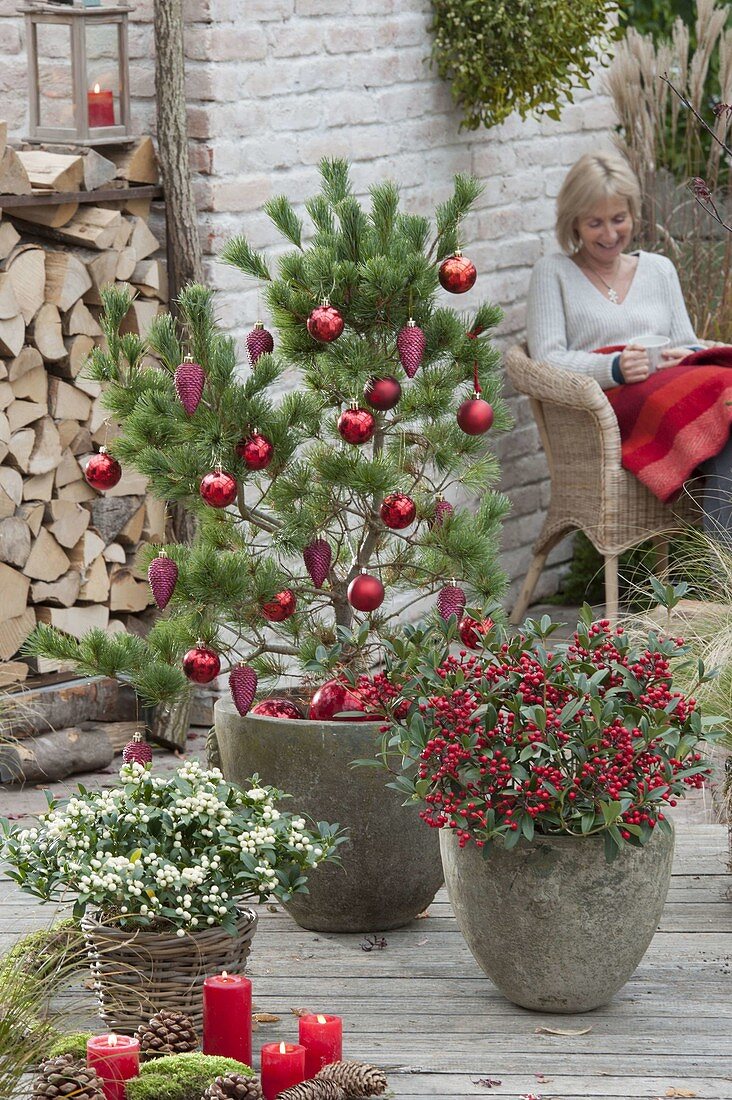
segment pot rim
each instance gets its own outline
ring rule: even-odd
[[[511,849],[506,849],[501,837],[492,843],[502,850],[509,853],[520,847],[531,847],[543,844],[556,842],[560,844],[569,842],[596,843],[604,843],[604,837],[607,830],[590,836],[571,833],[543,834],[536,833],[530,841],[522,835],[516,845]],[[665,819],[669,824],[671,828],[670,834],[659,828],[655,829],[646,844],[639,847],[627,844],[623,850],[644,851],[652,841],[654,835],[669,836],[675,838],[676,829],[673,819],[669,817]],[[441,825],[439,832],[448,836],[457,836],[457,830]],[[485,849],[475,849],[475,843],[466,845],[462,851],[472,847],[480,853]]]
[[[225,697],[220,697],[215,704],[215,710],[219,707],[223,710],[244,720],[253,720],[258,722],[281,724],[285,721],[291,727],[302,729],[306,726],[320,729],[324,727],[335,730],[347,727],[355,727],[367,729],[381,727],[388,719],[384,717],[376,717],[372,720],[362,720],[346,718],[341,720],[333,720],[311,719],[306,717],[285,719],[252,713],[251,711],[244,716],[240,715],[233,702]],[[282,698],[287,698],[289,694],[283,693]]]

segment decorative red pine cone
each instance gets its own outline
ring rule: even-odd
[[[165,609],[171,598],[177,582],[179,572],[177,564],[167,556],[165,550],[161,550],[158,556],[152,560],[148,569],[148,580],[157,607],[161,610]]]
[[[272,460],[274,448],[271,442],[254,428],[251,436],[246,440],[242,440],[237,444],[235,449],[237,454],[249,469],[254,471],[266,468]]]
[[[382,378],[372,377],[367,383],[364,389],[364,398],[368,404],[381,411],[388,411],[395,407],[399,400],[402,392],[400,383],[392,376],[387,376]]]
[[[258,681],[257,673],[252,667],[242,664],[231,670],[229,677],[229,686],[233,701],[239,714],[244,717],[251,708],[256,692]]]
[[[121,480],[122,470],[119,462],[102,447],[99,452],[91,457],[87,463],[85,470],[85,477],[88,484],[99,491],[105,491],[111,489]]]
[[[369,411],[359,407],[354,403],[350,408],[343,411],[338,419],[338,430],[342,438],[347,442],[354,445],[360,445],[369,441],[373,436],[376,426],[375,418]]]
[[[397,348],[401,364],[409,378],[413,378],[421,364],[426,347],[426,339],[423,331],[416,324],[411,317],[407,325],[400,330],[397,337]]]
[[[330,680],[317,689],[310,704],[308,717],[312,720],[340,720],[337,716],[343,712],[365,712],[365,706],[363,702],[348,686],[337,680]],[[343,718],[348,721],[351,716]]]
[[[176,369],[174,376],[174,383],[177,395],[187,415],[192,415],[196,410],[201,400],[206,379],[205,373],[200,365],[193,361],[192,357],[186,356],[183,362]]]
[[[191,680],[196,683],[209,683],[219,675],[221,666],[220,659],[217,653],[209,647],[199,642],[196,647],[188,651],[183,658],[183,672]]]
[[[411,525],[414,521],[416,514],[416,506],[414,501],[404,493],[397,492],[386,495],[380,509],[380,515],[385,525],[390,529],[401,530]]]
[[[356,609],[363,612],[371,612],[378,608],[384,600],[385,594],[384,586],[379,579],[367,573],[364,569],[361,574],[353,579],[348,587],[347,596],[349,603]]]
[[[262,604],[262,613],[270,622],[279,622],[284,621],[290,617],[296,610],[296,599],[294,594],[290,589],[286,589],[276,594],[270,601],[268,601]]]
[[[437,598],[437,609],[442,618],[448,621],[453,614],[460,619],[463,613],[466,602],[465,591],[454,583],[444,586],[440,591]]]
[[[246,345],[251,365],[253,368],[261,355],[272,352],[274,348],[274,342],[272,334],[266,329],[260,320],[255,323],[254,329],[249,332],[246,339]]]
[[[460,620],[458,628],[460,637],[463,644],[469,648],[478,648],[480,639],[490,632],[493,628],[494,624],[490,616],[480,621],[476,620],[471,617],[466,615]]]
[[[218,467],[215,471],[210,472],[204,476],[200,484],[200,495],[206,504],[215,508],[224,508],[233,503],[237,495],[237,483],[234,476]]]
[[[463,256],[461,251],[457,250],[454,254],[443,261],[439,270],[439,280],[443,288],[451,293],[460,294],[469,291],[473,286],[477,277],[477,271],[475,266],[470,260]]]
[[[327,577],[330,569],[332,558],[332,550],[327,541],[318,537],[305,547],[303,554],[304,564],[316,588],[321,588]]]
[[[340,336],[344,327],[344,321],[342,316],[336,308],[330,305],[327,299],[310,313],[306,323],[308,331],[312,338],[323,343],[332,342]]]
[[[492,406],[486,401],[480,397],[479,393],[474,392],[471,398],[465,400],[460,406],[457,413],[457,422],[463,432],[469,435],[480,435],[489,430],[492,425],[494,417]]]
[[[256,715],[282,719],[300,719],[304,718],[304,714],[301,708],[296,704],[290,700],[274,698],[261,701],[252,709],[251,713]]]
[[[123,763],[127,764],[135,762],[139,764],[146,765],[152,761],[153,755],[151,746],[146,741],[142,733],[138,731],[134,733],[132,740],[124,746],[122,754]]]
[[[442,525],[446,517],[454,513],[454,507],[450,502],[446,501],[442,494],[438,494],[435,506],[434,516],[431,524],[431,528],[436,528]]]

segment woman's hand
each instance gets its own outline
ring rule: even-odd
[[[641,382],[649,377],[650,364],[646,349],[629,344],[624,349],[620,355],[619,366],[620,372],[625,382],[630,383]]]
[[[666,348],[661,351],[661,360],[659,364],[659,369],[664,369],[676,366],[685,358],[692,353],[691,349],[687,347],[676,347],[672,348]]]

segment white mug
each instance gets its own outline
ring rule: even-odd
[[[649,373],[655,372],[659,367],[661,360],[661,354],[662,350],[670,345],[670,339],[666,337],[650,335],[646,335],[633,338],[627,342],[630,345],[640,347],[646,350],[649,358]]]

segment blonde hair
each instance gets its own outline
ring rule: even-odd
[[[636,175],[623,157],[612,153],[584,154],[572,167],[564,180],[557,198],[556,235],[561,248],[566,254],[576,251],[580,244],[576,223],[580,217],[589,212],[600,200],[611,198],[621,198],[627,201],[634,227],[638,225],[641,203],[640,186]]]

